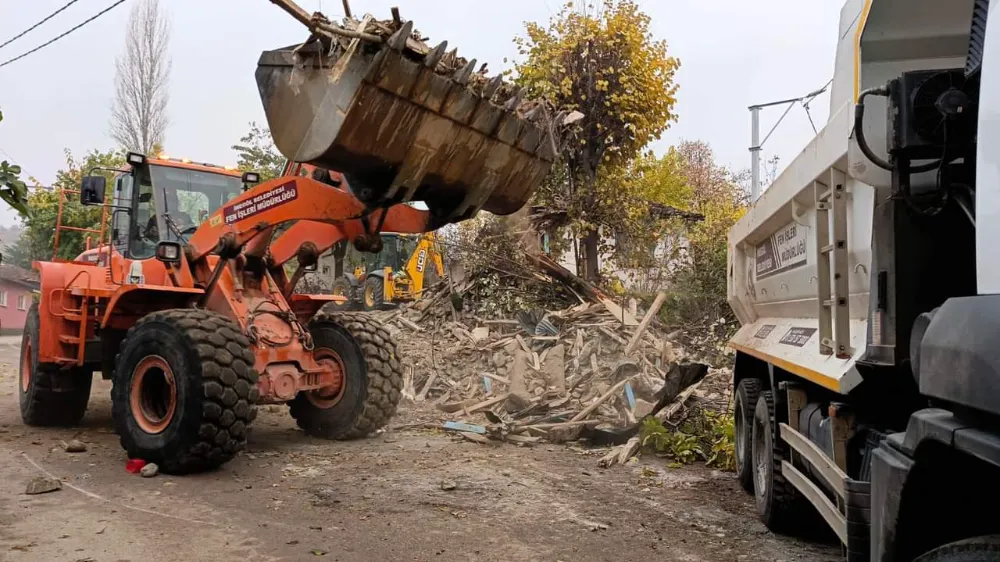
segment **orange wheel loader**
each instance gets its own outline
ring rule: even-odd
[[[93,371],[111,379],[114,426],[129,457],[158,463],[164,472],[185,473],[213,468],[229,460],[243,448],[259,403],[284,403],[305,433],[335,440],[363,436],[386,425],[400,399],[401,367],[395,342],[376,320],[362,313],[329,313],[323,306],[341,297],[297,293],[295,287],[321,254],[343,239],[363,251],[378,251],[380,231],[419,234],[475,215],[481,209],[506,215],[521,207],[549,169],[555,149],[554,128],[537,110],[527,116],[491,97],[493,92],[468,88],[473,61],[452,75],[439,71],[444,45],[428,50],[412,39],[412,22],[401,22],[391,38],[353,32],[326,22],[312,27],[308,43],[262,54],[256,79],[276,144],[288,159],[343,173],[332,174],[352,188],[291,174],[250,187],[253,178],[210,166],[127,154],[128,169],[116,176],[108,198],[105,176],[85,176],[79,198],[84,205],[103,205],[108,221],[102,222],[97,246],[72,261],[35,262],[41,277],[40,301],[30,311],[23,339],[19,389],[22,418],[30,425],[67,425],[79,421],[87,408]],[[405,205],[409,201],[425,201],[428,212]],[[291,1],[275,2],[300,17]],[[284,265],[294,260],[298,269],[286,276]]]

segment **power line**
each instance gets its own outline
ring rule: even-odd
[[[79,0],[70,0],[69,2],[43,19],[19,34],[13,37],[0,45],[0,49],[18,39],[41,25],[66,9]]]
[[[67,31],[44,43],[18,56],[8,60],[0,64],[0,68],[19,60],[49,45],[70,34],[101,16],[126,1],[124,0],[118,0],[118,1]]]

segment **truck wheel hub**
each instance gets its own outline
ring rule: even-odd
[[[314,352],[314,357],[317,363],[331,369],[334,375],[331,384],[306,393],[307,399],[316,407],[325,409],[335,406],[342,398],[346,385],[346,370],[338,353],[326,348],[317,348]]]
[[[757,488],[762,496],[769,485],[767,472],[770,461],[770,452],[767,447],[764,432],[768,430],[755,418],[754,423],[756,431],[753,432],[753,440],[752,453],[756,471]]]
[[[177,398],[176,382],[172,370],[166,360],[157,355],[146,356],[133,371],[130,394],[130,407],[133,416],[140,428],[147,433],[154,434],[162,432],[169,424],[176,410]]]

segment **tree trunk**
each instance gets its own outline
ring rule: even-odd
[[[598,281],[600,276],[599,249],[598,230],[592,230],[582,239],[584,263],[583,274],[584,278],[589,281],[594,282]]]

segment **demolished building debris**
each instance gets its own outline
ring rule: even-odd
[[[601,293],[588,294],[584,302],[558,310],[525,310],[510,318],[484,318],[454,305],[477,281],[472,279],[458,283],[439,282],[420,302],[379,315],[397,335],[406,366],[404,396],[413,401],[433,404],[437,418],[410,425],[442,428],[475,442],[504,441],[525,445],[541,442],[557,443],[586,438],[598,446],[628,445],[628,454],[615,450],[625,460],[639,449],[633,446],[643,419],[652,415],[663,422],[679,414],[710,370],[707,364],[687,360],[688,353],[657,320],[657,311],[665,299],[661,295],[638,322],[625,306],[617,305]],[[713,378],[725,377],[728,385],[728,372],[713,371]]]

